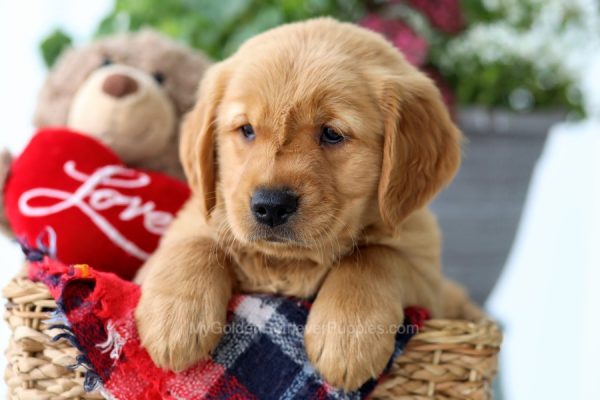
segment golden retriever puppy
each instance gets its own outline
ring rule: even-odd
[[[398,51],[379,35],[353,25],[325,18],[282,26],[248,40],[232,57],[210,68],[200,86],[199,101],[184,123],[181,150],[182,161],[194,193],[141,273],[142,293],[136,316],[142,343],[158,366],[179,371],[208,356],[220,340],[220,328],[226,321],[226,307],[233,292],[266,292],[314,299],[305,333],[306,352],[316,368],[330,384],[351,390],[381,373],[393,351],[396,328],[402,324],[404,306],[421,304],[438,317],[451,307],[461,310],[465,299],[454,286],[444,286],[440,268],[440,239],[435,219],[425,207],[432,197],[452,178],[459,165],[461,135],[452,122],[434,84],[406,61]],[[451,299],[443,297],[449,287]]]

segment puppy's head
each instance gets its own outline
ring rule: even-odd
[[[401,54],[380,36],[355,26],[325,18],[284,26],[257,36],[242,46],[235,55],[211,68],[201,84],[199,101],[184,123],[181,156],[190,181],[207,215],[216,207],[224,211],[226,226],[238,241],[252,244],[265,251],[287,248],[302,252],[339,248],[356,240],[363,229],[371,225],[394,227],[413,211],[424,206],[455,173],[460,159],[460,133],[452,123],[434,84],[405,61]]]

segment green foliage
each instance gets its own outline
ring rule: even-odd
[[[585,4],[589,0],[572,0],[568,2],[560,0],[462,0],[462,9],[467,21],[467,28],[455,36],[437,37],[429,55],[429,62],[439,69],[455,92],[459,104],[475,104],[487,107],[504,107],[522,111],[537,108],[565,108],[580,116],[584,114],[579,85],[578,69],[569,64],[569,59],[578,46],[577,40],[587,37],[591,40],[595,34],[589,27],[596,18],[586,14]]]
[[[461,7],[468,23],[473,24],[492,23],[498,21],[508,21],[513,26],[525,29],[530,26],[533,21],[533,17],[538,13],[544,1],[534,0],[504,0],[498,1],[496,0],[488,1],[487,6],[485,1],[477,0],[461,0]],[[489,3],[495,4],[491,7]]]
[[[445,75],[451,87],[455,88],[455,95],[460,104],[468,105],[473,104],[491,108],[498,107],[514,109],[521,111],[536,108],[566,108],[574,112],[574,115],[582,115],[583,111],[580,96],[570,80],[554,82],[547,80],[526,60],[516,58],[511,60],[482,64],[479,59],[468,60],[451,71],[446,71]],[[529,100],[520,106],[514,101],[515,93],[525,93]],[[546,73],[550,76],[554,74],[550,65]]]
[[[116,0],[114,10],[102,21],[98,30],[99,36],[119,32],[136,30],[144,26],[150,26],[182,42],[202,50],[215,59],[219,60],[233,53],[242,42],[254,35],[286,22],[298,21],[313,17],[329,15],[342,20],[356,20],[364,13],[362,0],[187,0]]]
[[[52,67],[60,55],[67,47],[71,46],[72,42],[71,38],[63,31],[59,29],[57,29],[54,31],[44,39],[40,45],[41,54],[45,63],[48,68]]]
[[[490,107],[506,107],[522,110],[547,107],[560,107],[581,113],[581,97],[578,91],[576,71],[567,66],[568,51],[579,46],[576,38],[586,37],[596,24],[584,5],[596,0],[459,0],[467,25],[459,34],[449,35],[433,27],[424,14],[412,8],[408,1],[368,0],[116,0],[113,9],[101,22],[96,33],[100,36],[135,30],[149,26],[185,44],[203,51],[217,61],[232,53],[248,38],[283,23],[303,20],[319,16],[331,16],[341,20],[358,21],[368,13],[376,13],[384,18],[404,20],[429,43],[428,66],[438,70],[447,81],[461,104],[474,104]],[[57,30],[41,44],[44,59],[49,67],[71,41],[64,32]],[[596,35],[600,32],[596,26]]]

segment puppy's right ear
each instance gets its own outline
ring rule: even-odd
[[[426,205],[438,191],[452,179],[460,164],[461,155],[460,148],[462,135],[452,121],[439,91],[433,81],[414,69],[413,72],[394,76],[389,81],[382,97],[382,108],[386,113],[384,137],[383,159],[378,197],[381,216],[389,227],[395,227],[413,211]]]
[[[184,118],[181,129],[180,154],[181,161],[186,175],[193,192],[201,201],[205,218],[208,219],[216,204],[217,160],[217,154],[214,137],[217,127],[216,112],[224,94],[229,74],[226,65],[222,62],[213,66],[207,70],[201,82],[197,102],[195,106]]]

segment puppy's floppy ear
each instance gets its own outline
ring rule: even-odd
[[[443,102],[439,91],[430,79],[419,73],[412,73],[392,78],[385,86],[382,99],[382,109],[386,115],[384,127],[384,152],[378,194],[380,213],[387,226],[394,227],[413,211],[424,206],[440,189],[452,179],[460,164],[460,144],[462,135],[453,123]]]
[[[209,68],[201,82],[197,102],[193,109],[185,116],[181,129],[180,156],[186,176],[194,194],[200,198],[205,217],[208,218],[216,203],[217,155],[214,136],[217,128],[216,113],[224,93],[229,73],[224,63],[219,63]]]

